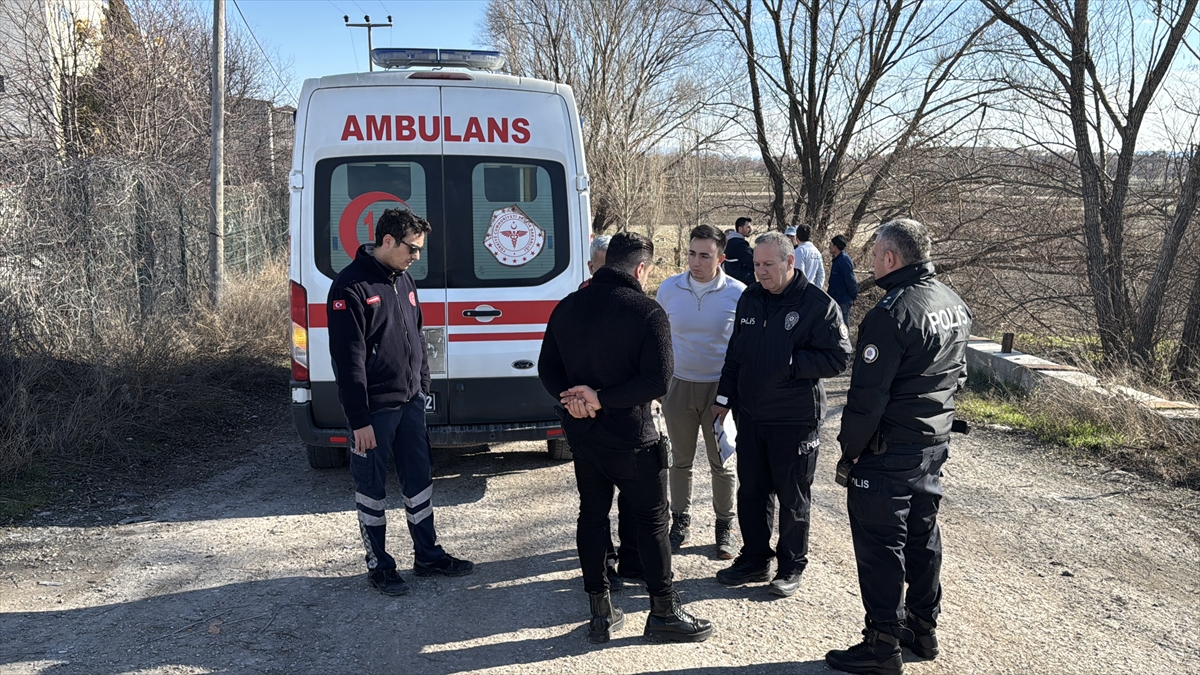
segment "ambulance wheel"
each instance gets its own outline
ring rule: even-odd
[[[561,461],[571,461],[573,457],[568,443],[566,439],[550,439],[548,442],[548,455],[552,460]]]
[[[325,469],[338,468],[344,466],[348,460],[348,449],[343,447],[326,447],[310,445],[306,445],[308,460],[310,466],[314,469]]]

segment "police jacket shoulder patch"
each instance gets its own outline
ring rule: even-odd
[[[887,310],[890,310],[896,302],[903,294],[908,287],[906,286],[894,288],[890,291],[877,303],[877,307]]]

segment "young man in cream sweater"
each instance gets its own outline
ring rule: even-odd
[[[733,527],[736,476],[732,463],[722,464],[718,444],[713,431],[712,403],[715,397],[729,339],[733,330],[736,305],[746,285],[722,272],[727,236],[715,227],[703,224],[692,230],[689,243],[688,270],[665,280],[655,296],[669,316],[675,369],[668,391],[662,402],[664,417],[673,448],[673,462],[669,472],[672,524],[669,537],[673,551],[678,552],[690,537],[690,514],[693,464],[699,431],[703,432],[713,483],[713,505],[716,516],[716,545],[720,559],[732,559],[737,551]]]

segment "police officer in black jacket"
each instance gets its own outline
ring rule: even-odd
[[[755,274],[753,254],[748,238],[753,233],[752,219],[748,217],[739,217],[735,222],[735,229],[728,234],[725,253],[724,269],[727,275],[740,281],[748,286],[752,285],[755,281]]]
[[[848,649],[830,651],[825,658],[830,667],[854,673],[900,674],[903,666],[901,646],[926,659],[938,655],[935,627],[941,600],[940,571],[942,551],[937,515],[941,494],[940,471],[948,456],[949,436],[954,420],[954,396],[966,379],[965,353],[973,317],[959,296],[937,280],[929,257],[931,241],[924,227],[914,220],[902,219],[884,224],[876,231],[873,262],[876,282],[887,293],[860,323],[857,353],[839,438],[843,457],[838,466],[838,482],[848,487],[848,510],[866,619],[863,642]]]
[[[425,418],[425,402],[429,393],[430,377],[422,327],[423,319],[413,279],[406,271],[419,257],[431,224],[407,210],[388,209],[378,219],[375,245],[361,245],[353,262],[339,273],[328,294],[327,307],[330,350],[342,407],[354,436],[350,470],[355,486],[360,535],[365,546],[369,583],[388,596],[407,594],[409,586],[397,573],[395,559],[386,552],[386,486],[389,461],[394,461],[400,479],[406,518],[415,551],[414,572],[419,576],[461,576],[472,573],[474,563],[449,556],[436,541],[432,501],[432,459]]]
[[[539,359],[539,375],[546,390],[565,405],[563,428],[571,446],[580,501],[577,535],[578,553],[591,608],[589,641],[604,643],[625,624],[623,613],[612,606],[605,566],[606,551],[611,545],[609,518],[615,488],[619,488],[636,520],[636,536],[651,606],[643,636],[653,641],[696,642],[710,637],[712,625],[683,611],[674,588],[668,537],[667,454],[654,425],[649,403],[665,395],[674,368],[669,321],[661,306],[645,294],[642,287],[653,261],[653,242],[641,235],[625,232],[614,235],[609,243],[605,266],[596,271],[589,284],[564,298],[550,316]]]
[[[757,238],[753,261],[758,282],[746,289],[739,300],[713,413],[719,419],[733,408],[737,425],[737,508],[744,545],[732,566],[717,572],[717,581],[730,585],[767,581],[772,556],[779,562],[770,590],[784,598],[798,591],[801,574],[807,564],[811,486],[818,457],[819,425],[825,414],[826,400],[821,378],[836,376],[845,370],[852,350],[837,304],[794,267],[794,250],[789,240],[780,232],[769,232]],[[778,551],[771,550],[773,495],[779,498],[779,530]]]

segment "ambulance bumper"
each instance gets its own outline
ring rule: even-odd
[[[492,424],[458,425],[432,425],[427,428],[432,447],[466,446],[525,441],[542,441],[562,437],[561,424],[558,420],[548,421]],[[292,403],[293,420],[299,436],[305,444],[324,447],[348,447],[351,433],[347,428],[319,428],[313,420],[311,402]]]

